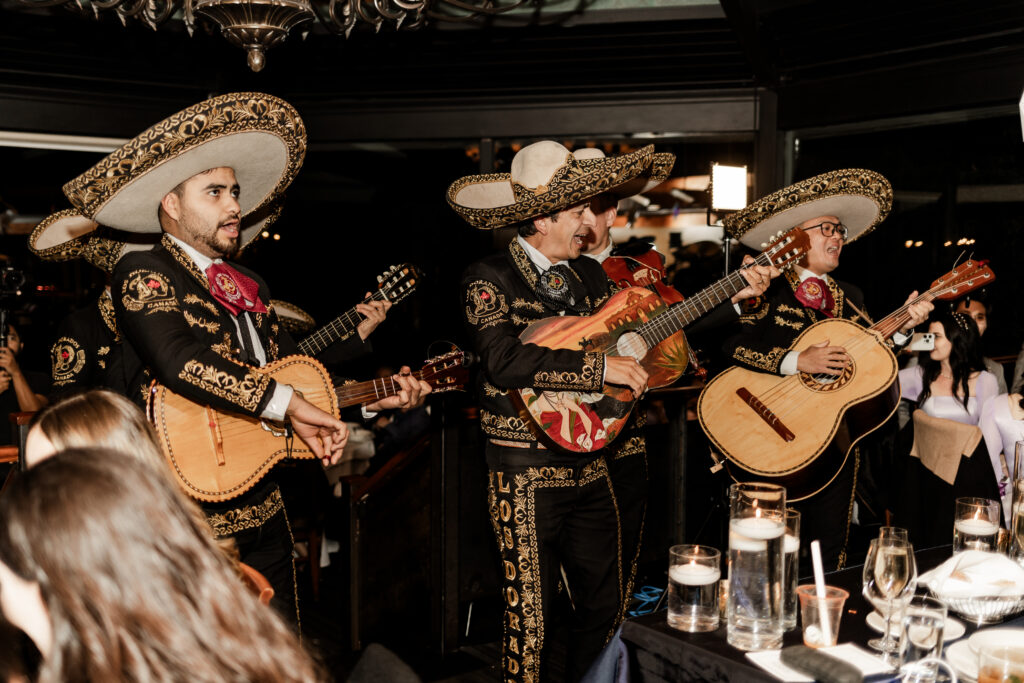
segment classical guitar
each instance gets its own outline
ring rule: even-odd
[[[315,356],[336,341],[346,339],[354,332],[365,317],[353,307],[324,326],[312,333],[297,344],[299,351],[304,355]],[[411,264],[401,264],[392,266],[377,277],[377,290],[372,293],[368,300],[399,302],[412,293],[422,277],[418,270]]]
[[[765,480],[787,486],[787,500],[800,501],[826,487],[838,475],[857,442],[885,422],[896,409],[900,397],[895,356],[884,342],[910,320],[907,303],[867,329],[845,319],[826,319],[809,326],[798,336],[791,349],[800,351],[827,339],[832,345],[844,347],[853,362],[838,376],[802,373],[784,377],[734,366],[718,375],[703,389],[698,402],[698,417],[714,448],[728,460],[730,474],[736,481]],[[995,280],[993,272],[983,263],[968,261],[933,282],[931,288],[909,303],[942,299],[953,299]],[[834,440],[842,458],[819,458]]]
[[[652,388],[670,384],[682,374],[688,364],[688,349],[683,328],[748,286],[746,281],[737,270],[683,302],[668,304],[654,292],[640,286],[618,291],[597,311],[589,316],[557,316],[534,322],[520,334],[520,341],[554,349],[569,349],[602,352],[609,356],[633,356],[649,375],[648,386]],[[577,452],[593,452],[612,442],[622,430],[636,400],[628,388],[606,385],[601,393],[520,389],[515,391],[525,411],[537,426],[541,437],[564,449]],[[787,268],[807,251],[810,240],[802,230],[792,230],[776,238],[755,260],[757,264]]]
[[[290,428],[284,424],[217,410],[191,401],[155,383],[148,400],[148,415],[156,430],[173,475],[188,495],[201,501],[216,502],[228,500],[245,492],[261,479],[276,463],[286,457],[311,458],[316,457],[301,440],[293,437]],[[335,388],[323,366],[313,358],[297,355],[284,358],[254,371],[294,387],[304,398],[323,410],[337,416],[339,408],[373,401],[398,393],[400,387],[391,377],[347,384]],[[412,374],[432,386],[434,393],[464,389],[469,377],[461,351],[456,350],[428,361],[421,370]]]

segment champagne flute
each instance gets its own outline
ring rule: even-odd
[[[885,614],[885,630],[882,638],[869,641],[868,645],[887,654],[894,654],[898,651],[896,642],[892,635],[892,617],[894,612],[913,595],[916,588],[917,573],[911,544],[905,541],[889,538],[880,538],[872,541],[863,576],[865,597]]]

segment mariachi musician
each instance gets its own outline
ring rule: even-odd
[[[749,248],[757,249],[777,232],[798,228],[807,232],[811,247],[798,265],[773,282],[763,296],[744,306],[739,334],[726,342],[725,352],[733,361],[750,369],[782,375],[824,373],[839,376],[851,360],[838,340],[827,340],[799,352],[790,349],[802,331],[813,323],[829,318],[864,319],[862,290],[829,275],[838,267],[842,248],[870,231],[888,215],[892,201],[892,187],[883,175],[864,169],[841,169],[810,178],[763,197],[723,220],[727,231]],[[855,452],[835,478],[824,489],[793,506],[802,513],[801,534],[806,539],[820,539],[827,570],[845,566],[846,548],[853,511],[859,454]],[[925,320],[934,306],[926,301],[909,306],[909,322],[891,340],[898,347],[909,341],[913,326]],[[833,443],[821,457],[842,459]]]

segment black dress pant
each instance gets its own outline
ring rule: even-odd
[[[585,459],[544,450],[503,447],[489,443],[486,451],[489,470],[489,510],[501,552],[505,605],[502,668],[505,681],[546,681],[550,675],[550,649],[544,646],[550,641],[554,607],[563,570],[572,605],[567,638],[566,681],[578,682],[611,636],[620,610],[623,567],[619,533],[619,516],[604,457]]]
[[[639,452],[630,451],[618,457],[610,456],[607,464],[620,517],[622,557],[625,564],[623,568],[624,575],[621,590],[621,605],[617,623],[624,620],[632,598],[643,537],[648,491],[648,467],[646,449],[641,436]]]
[[[239,560],[260,572],[269,582],[275,591],[270,605],[301,632],[298,608],[296,580],[293,551],[294,543],[291,530],[279,488],[272,480],[264,480],[251,491],[233,500],[217,504],[206,504],[202,506],[208,522],[218,538],[231,537],[234,541],[239,553]]]
[[[820,492],[802,501],[788,505],[801,513],[800,526],[800,576],[811,576],[810,542],[814,540],[820,540],[823,566],[825,572],[845,568],[846,558],[859,459],[859,452],[855,449],[848,457],[842,469],[831,482]],[[841,458],[833,443],[820,457]]]

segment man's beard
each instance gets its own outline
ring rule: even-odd
[[[233,238],[219,238],[219,224],[215,224],[212,229],[206,230],[199,218],[183,207],[179,223],[194,245],[205,245],[222,258],[227,258],[238,252],[240,241],[240,234]]]

